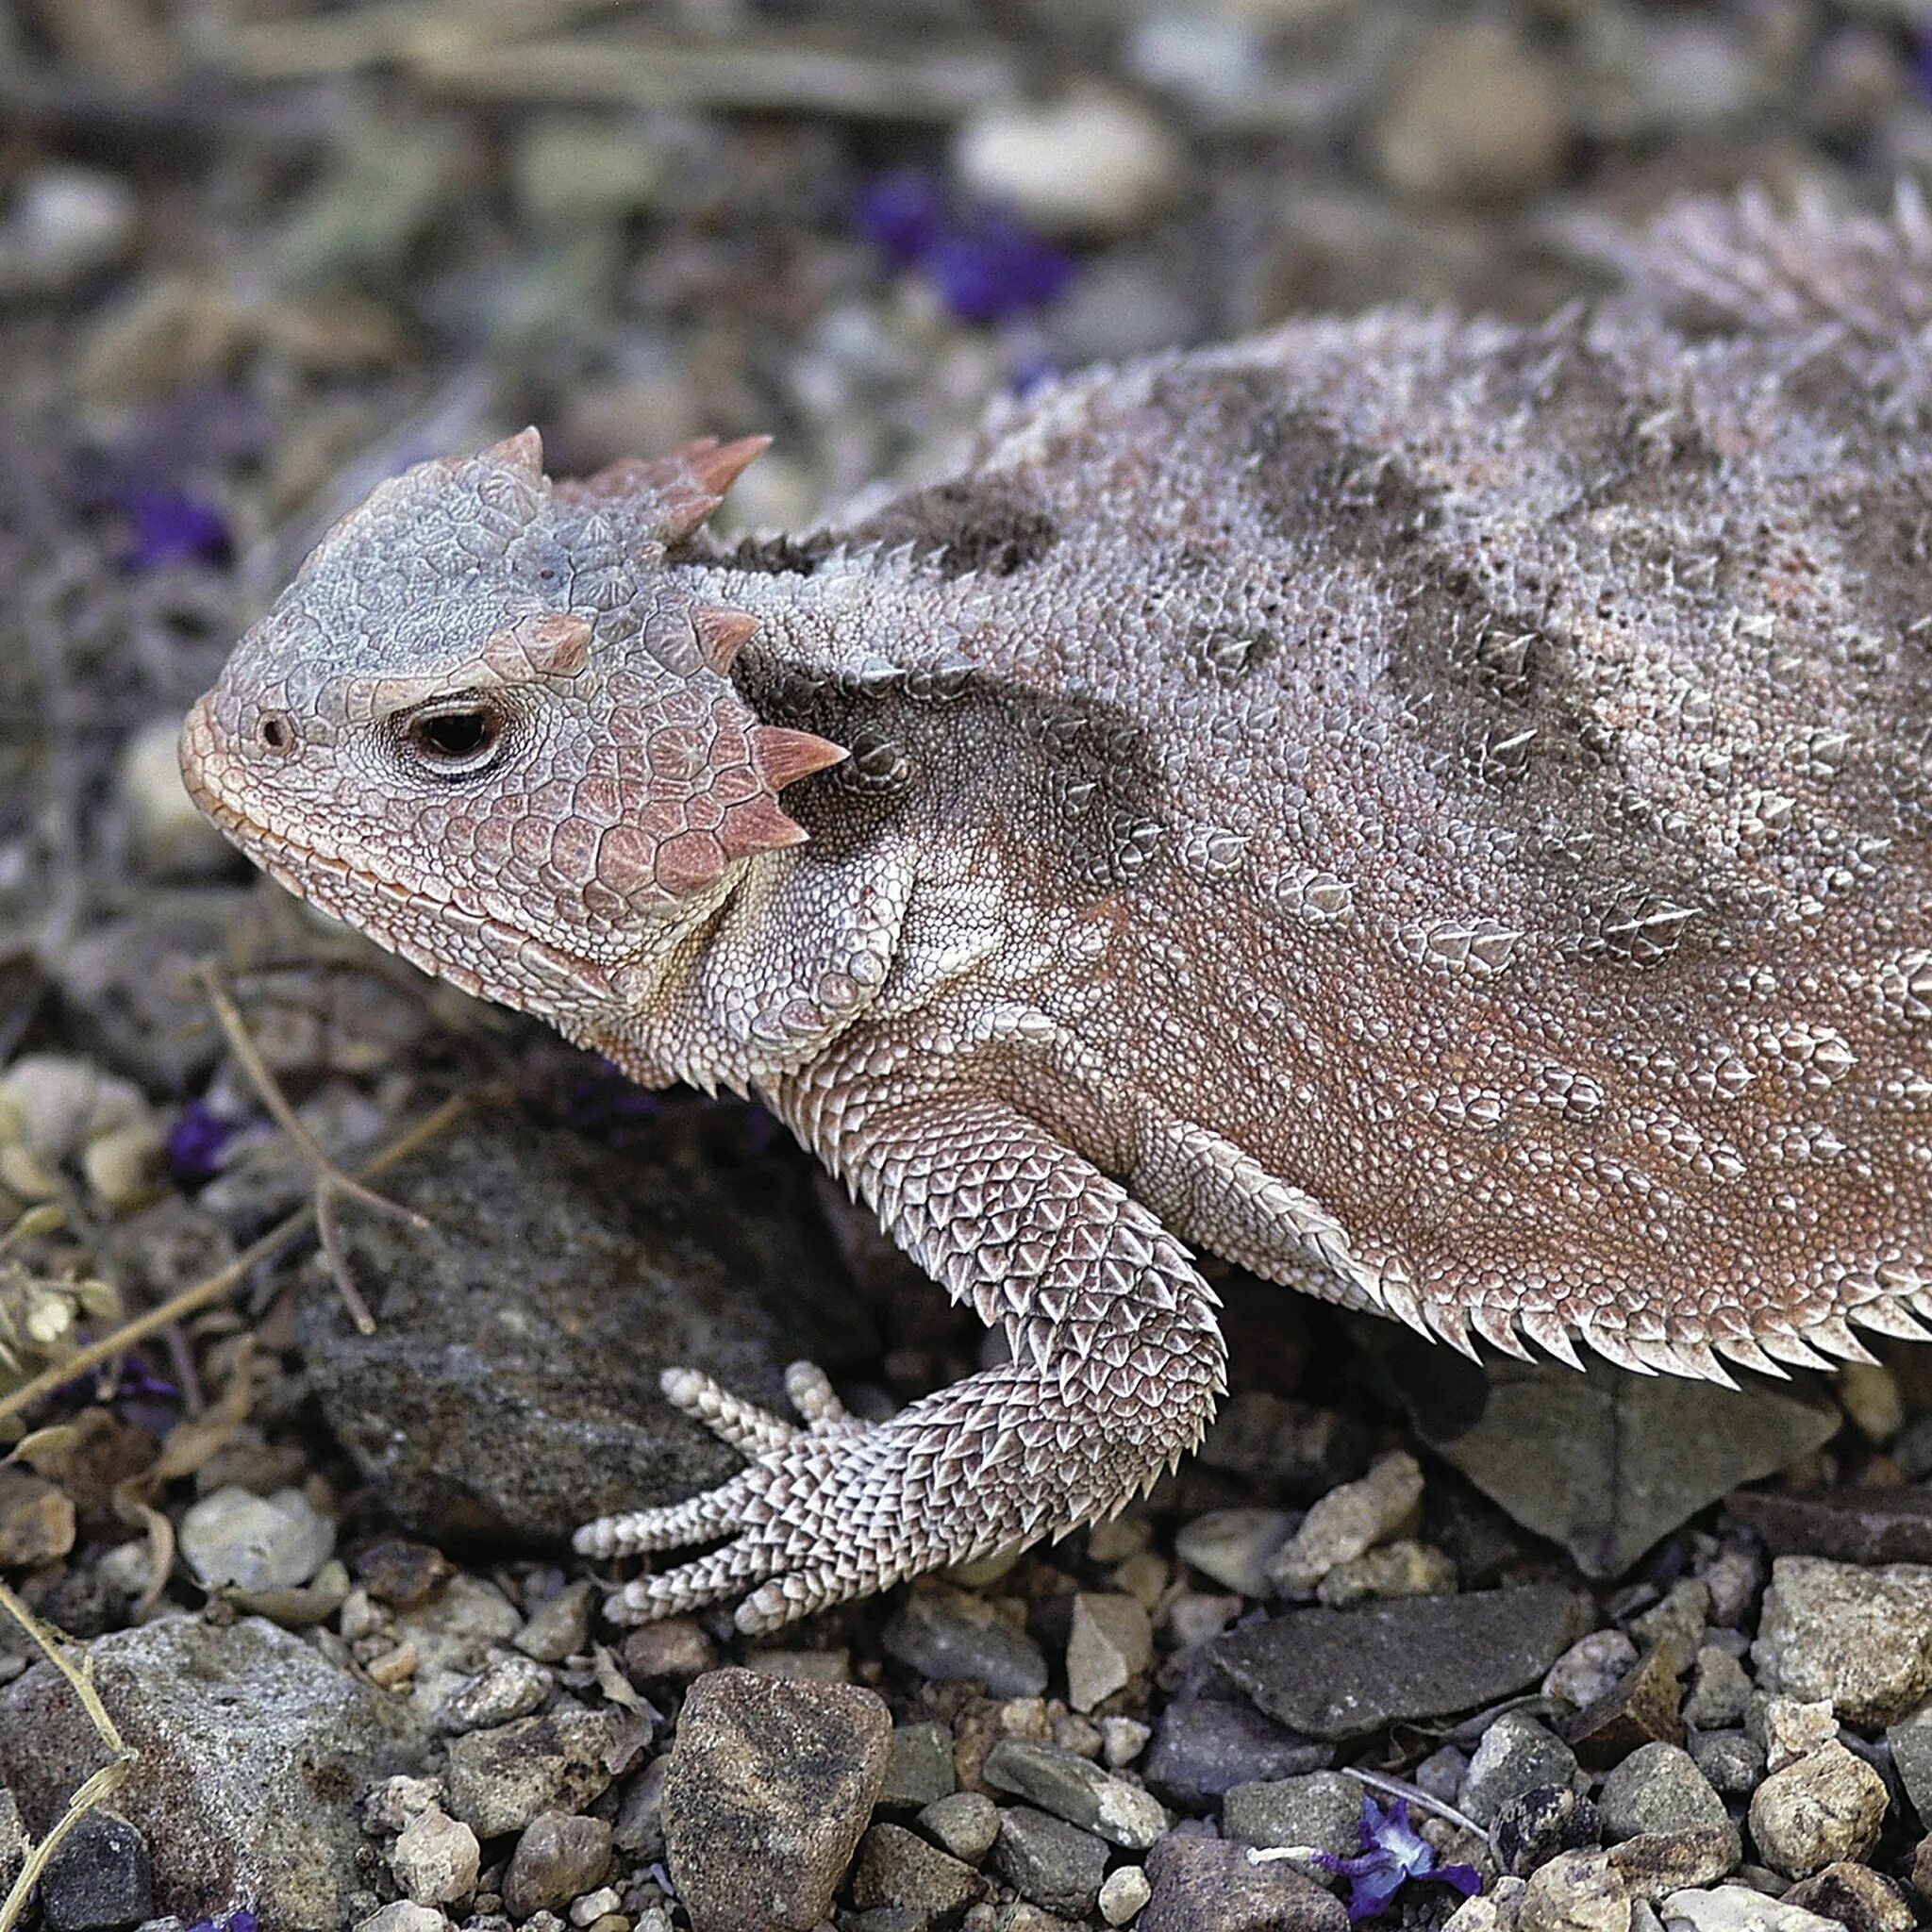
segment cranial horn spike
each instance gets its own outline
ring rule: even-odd
[[[691,618],[701,651],[708,667],[721,675],[728,672],[742,647],[758,627],[758,618],[747,611],[728,606],[700,606],[693,608]]]
[[[758,725],[750,732],[753,761],[774,789],[780,790],[798,779],[843,761],[849,755],[845,748],[814,734],[778,726]]]
[[[534,479],[541,478],[542,472],[542,445],[539,430],[533,425],[492,444],[483,452],[485,458],[523,470]]]
[[[756,797],[729,809],[717,835],[728,858],[736,859],[759,852],[778,850],[807,841],[810,834],[768,797]]]
[[[755,458],[772,444],[771,435],[752,435],[693,453],[688,459],[690,471],[702,488],[709,493],[722,497]]]

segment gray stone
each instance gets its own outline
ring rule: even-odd
[[[1333,1761],[1334,1748],[1293,1732],[1251,1706],[1205,1697],[1174,1700],[1158,1714],[1152,1745],[1141,1768],[1145,1783],[1169,1804],[1186,1809],[1207,1809],[1237,1784],[1292,1776],[1327,1767]]]
[[[1600,1833],[1595,1807],[1571,1786],[1540,1786],[1503,1804],[1491,1829],[1491,1840],[1499,1867],[1506,1874],[1524,1879],[1559,1853],[1597,1848]]]
[[[187,1509],[176,1532],[181,1556],[205,1588],[212,1590],[227,1586],[252,1591],[292,1588],[309,1581],[334,1553],[335,1525],[313,1507],[298,1489],[285,1489],[264,1498],[230,1486],[201,1498]]]
[[[569,1901],[600,1886],[609,1867],[613,1835],[610,1824],[593,1817],[547,1810],[534,1818],[522,1833],[503,1880],[502,1897],[511,1918],[522,1921],[540,1911],[559,1911]]]
[[[1693,1666],[1691,1687],[1681,1714],[1686,1724],[1695,1730],[1722,1730],[1742,1723],[1750,1707],[1752,1683],[1739,1659],[1729,1652],[1711,1644],[1698,1650]]]
[[[956,1791],[957,1781],[951,1728],[938,1722],[924,1721],[895,1725],[882,1786],[876,1802],[879,1809],[891,1813],[919,1811]]]
[[[1441,1360],[1441,1351],[1413,1350],[1396,1357],[1401,1390],[1422,1439],[1524,1527],[1564,1544],[1588,1577],[1617,1576],[1699,1509],[1740,1485],[1786,1467],[1822,1445],[1841,1424],[1836,1407],[1766,1386],[1735,1392],[1675,1377],[1636,1375],[1595,1363],[1582,1375],[1565,1368],[1504,1362],[1486,1369]]]
[[[598,1592],[595,1583],[586,1579],[567,1585],[538,1606],[513,1641],[517,1650],[537,1662],[555,1664],[588,1651],[593,1602]]]
[[[1807,1701],[1829,1700],[1841,1721],[1858,1727],[1880,1727],[1897,1721],[1932,1692],[1932,1567],[1902,1564],[1868,1569],[1814,1557],[1786,1557],[1775,1560],[1752,1656],[1760,1689]]]
[[[1348,1932],[1347,1911],[1340,1900],[1282,1861],[1253,1863],[1246,1845],[1175,1832],[1161,1840],[1149,1855],[1144,1868],[1151,1886],[1151,1899],[1135,1923],[1136,1932]]]
[[[1607,1774],[1598,1802],[1605,1840],[1610,1844],[1643,1834],[1678,1832],[1703,1826],[1726,1826],[1729,1819],[1722,1800],[1688,1752],[1667,1742],[1652,1742],[1635,1751]]]
[[[1681,1675],[1690,1669],[1701,1645],[1708,1620],[1711,1599],[1710,1588],[1702,1578],[1685,1577],[1674,1584],[1661,1601],[1632,1620],[1631,1630],[1641,1650],[1656,1648],[1662,1650],[1674,1674]]]
[[[524,1830],[541,1811],[580,1809],[608,1788],[614,1774],[608,1758],[619,1740],[620,1721],[615,1714],[565,1704],[548,1712],[460,1735],[450,1742],[447,1770],[447,1808],[486,1840]]]
[[[1266,1711],[1302,1733],[1327,1740],[1361,1736],[1398,1719],[1438,1717],[1482,1707],[1539,1682],[1559,1654],[1587,1628],[1594,1614],[1588,1600],[1558,1585],[1533,1586],[1455,1596],[1403,1599],[1342,1609],[1296,1609],[1217,1640],[1207,1648],[1221,1669]]]
[[[498,1111],[473,1114],[383,1180],[386,1193],[431,1219],[429,1235],[383,1216],[344,1216],[351,1267],[379,1319],[375,1334],[358,1334],[325,1281],[307,1296],[299,1325],[302,1347],[327,1423],[393,1513],[422,1536],[562,1539],[585,1518],[681,1499],[725,1479],[740,1459],[661,1397],[658,1372],[675,1363],[703,1368],[738,1392],[782,1410],[785,1364],[805,1357],[835,1370],[867,1352],[873,1323],[849,1289],[800,1170],[775,1154],[750,1156],[721,1116],[675,1110],[636,1129],[625,1149],[578,1141],[554,1124]]]
[[[355,1802],[372,1782],[419,1762],[429,1738],[413,1711],[335,1667],[306,1642],[259,1618],[244,1618],[225,1628],[187,1617],[166,1617],[98,1639],[90,1647],[97,1688],[111,1718],[140,1758],[112,1801],[145,1838],[154,1860],[158,1908],[192,1920],[248,1906],[268,1932],[331,1932],[346,1919],[362,1837]],[[30,1830],[41,1836],[63,1811],[68,1794],[100,1764],[100,1741],[62,1678],[42,1664],[0,1692],[0,1783],[13,1787]]]
[[[1360,1852],[1361,1786],[1337,1772],[1319,1772],[1298,1777],[1238,1785],[1223,1800],[1223,1831],[1229,1840],[1256,1848],[1308,1846],[1341,1858]],[[1304,1860],[1293,1860],[1293,1868],[1321,1885],[1333,1886],[1333,1877]]]
[[[1690,1734],[1687,1748],[1698,1769],[1719,1794],[1732,1797],[1747,1795],[1761,1781],[1766,1770],[1766,1754],[1762,1745],[1740,1730]]]
[[[1894,1488],[1863,1490],[1850,1489],[1807,1494],[1743,1491],[1729,1499],[1730,1513],[1759,1534],[1772,1555],[1803,1554],[1859,1564],[1932,1562],[1932,1492],[1922,1490]]]
[[[1175,1547],[1178,1557],[1222,1587],[1251,1598],[1266,1598],[1274,1592],[1266,1566],[1291,1533],[1296,1519],[1285,1510],[1261,1507],[1233,1507],[1208,1512],[1185,1524],[1177,1534]]]
[[[954,1925],[973,1905],[991,1899],[993,1888],[968,1863],[930,1844],[905,1827],[888,1822],[873,1825],[860,1840],[851,1884],[853,1903],[860,1910],[893,1908],[914,1914],[912,1924],[923,1931]]]
[[[1872,1766],[1834,1740],[1768,1776],[1755,1791],[1748,1810],[1752,1837],[1762,1861],[1788,1876],[1798,1879],[1840,1860],[1861,1860],[1877,1841],[1890,1798],[1883,1779]]]
[[[975,1864],[987,1855],[997,1839],[1000,1822],[998,1807],[982,1793],[960,1791],[937,1800],[923,1809],[915,1822],[943,1848],[960,1859]]]
[[[141,1832],[125,1819],[98,1807],[85,1814],[56,1848],[41,1879],[38,1894],[48,1932],[115,1932],[148,1919],[154,1910],[150,1851]]]
[[[995,1698],[1037,1696],[1045,1690],[1049,1674],[1044,1655],[1030,1638],[1002,1623],[983,1599],[941,1586],[917,1587],[883,1631],[881,1642],[891,1656],[933,1681],[977,1681]]]
[[[1504,1804],[1539,1786],[1569,1786],[1577,1774],[1577,1759],[1569,1746],[1527,1712],[1516,1711],[1501,1715],[1483,1735],[1472,1757],[1459,1797],[1460,1807],[1480,1824],[1490,1825]]]
[[[995,1744],[984,1762],[982,1776],[989,1786],[1022,1796],[1048,1812],[1124,1849],[1138,1851],[1149,1848],[1168,1829],[1168,1814],[1154,1794],[1068,1751],[1007,1737]]]
[[[891,1742],[891,1721],[882,1698],[858,1686],[769,1678],[742,1669],[725,1669],[697,1678],[685,1699],[664,1790],[662,1809],[668,1861],[680,1896],[697,1926],[759,1925],[774,1932],[808,1932],[826,1916],[882,1787]]]
[[[0,1783],[0,1898],[4,1898],[23,1869],[28,1849],[27,1835],[12,1790]]]
[[[1924,1709],[1904,1723],[1892,1725],[1885,1735],[1892,1760],[1908,1799],[1927,1830],[1932,1832],[1932,1709]]]
[[[991,1857],[995,1869],[1022,1896],[1050,1911],[1079,1919],[1094,1909],[1108,1860],[1108,1848],[1101,1840],[1041,1810],[1018,1805],[1002,1811],[1000,1831]]]
[[[1150,1668],[1153,1655],[1152,1627],[1145,1607],[1135,1597],[1120,1592],[1081,1592],[1074,1596],[1066,1656],[1068,1700],[1074,1711],[1090,1712]]]

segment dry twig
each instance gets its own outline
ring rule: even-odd
[[[312,1206],[318,1237],[331,1276],[355,1325],[361,1334],[374,1333],[377,1324],[354,1281],[341,1242],[336,1213],[338,1201],[345,1196],[378,1213],[427,1232],[431,1225],[425,1216],[387,1199],[349,1175],[324,1151],[295,1111],[253,1041],[242,1015],[212,962],[202,961],[196,974],[230,1046],[266,1108],[317,1174]]]

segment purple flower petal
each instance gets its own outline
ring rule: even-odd
[[[1439,1866],[1427,1875],[1434,1881],[1448,1884],[1465,1897],[1474,1896],[1480,1892],[1482,1883],[1480,1875],[1474,1868],[1461,1862]]]
[[[224,1149],[246,1122],[219,1113],[202,1098],[189,1102],[169,1131],[166,1149],[170,1174],[177,1185],[190,1188],[204,1185],[219,1172]]]
[[[177,489],[137,486],[127,491],[122,503],[131,522],[130,539],[122,558],[125,567],[136,570],[152,570],[189,560],[225,566],[232,555],[228,530],[217,509]]]
[[[920,260],[939,238],[946,224],[944,197],[938,184],[929,175],[908,171],[873,183],[860,197],[854,211],[854,227],[874,244],[893,266],[907,267]]]

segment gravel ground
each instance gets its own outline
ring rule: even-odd
[[[1341,1932],[1351,1918],[1463,1932],[1903,1932],[1932,1911],[1932,1349],[1738,1392],[1456,1358],[1224,1270],[1237,1386],[1205,1452],[1132,1514],[1008,1564],[923,1583],[751,1644],[720,1613],[626,1631],[601,1616],[612,1577],[566,1554],[575,1520],[717,1481],[729,1459],[658,1400],[658,1368],[689,1361],[763,1399],[804,1354],[874,1415],[974,1367],[979,1340],[753,1108],[630,1090],[603,1067],[325,927],[244,869],[187,807],[172,765],[177,717],[322,528],[386,473],[538,421],[560,474],[703,433],[775,435],[724,512],[737,529],[793,529],[883,485],[942,477],[985,401],[1059,368],[1399,299],[1539,315],[1596,290],[1616,236],[1685,192],[1874,204],[1932,173],[1932,21],[1914,0],[1424,5],[1417,0],[413,0],[325,8],[298,0],[25,0],[0,18],[0,1581],[92,1671],[83,1688],[0,1614],[0,1926],[668,1931],[668,1927]],[[317,1155],[381,1174],[410,1220],[344,1190]]]

